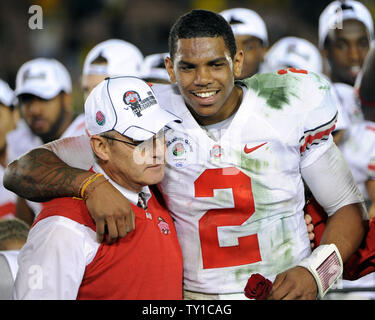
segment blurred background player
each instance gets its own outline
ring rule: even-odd
[[[351,120],[355,122],[363,119],[360,109],[355,105],[353,97],[353,88],[356,78],[360,71],[370,47],[370,43],[373,38],[373,20],[370,12],[363,4],[357,1],[349,0],[347,1],[333,1],[324,9],[319,18],[319,46],[322,52],[324,59],[324,66],[325,72],[330,78],[339,97]]]
[[[322,50],[322,53],[327,63],[327,72],[334,83],[339,82],[343,82],[353,86],[356,78],[361,68],[365,58],[369,50],[371,40],[373,37],[373,21],[370,13],[366,7],[360,2],[351,0],[345,1],[334,1],[327,6],[323,11],[319,19],[319,45]]]
[[[166,53],[155,53],[145,57],[142,67],[142,76],[141,74],[142,79],[148,82],[155,83],[170,83],[169,76],[165,67],[165,63],[164,62],[165,58],[170,54]]]
[[[326,71],[330,76],[335,91],[348,115],[351,125],[342,142],[339,146],[348,164],[359,187],[367,202],[368,208],[375,199],[375,184],[372,179],[375,175],[375,171],[369,160],[373,158],[374,148],[375,123],[370,123],[374,118],[367,118],[365,123],[361,107],[358,103],[353,86],[359,73],[370,48],[371,39],[373,39],[373,19],[368,9],[360,2],[349,0],[347,1],[335,1],[329,4],[322,12],[319,19],[319,42],[325,62]]]
[[[11,149],[7,143],[6,137],[9,132],[15,128],[19,115],[18,111],[14,108],[15,98],[14,93],[7,83],[0,79],[0,182],[1,180],[0,189],[0,218],[10,217],[14,217],[17,198],[15,194],[5,189],[2,182],[5,168],[7,165],[10,159],[14,159]]]
[[[235,37],[237,49],[239,50],[243,50],[244,54],[243,65],[241,74],[237,79],[244,79],[252,76],[260,71],[260,66],[264,59],[264,55],[268,44],[268,36],[266,26],[259,14],[252,10],[244,8],[235,8],[231,9],[225,10],[220,13],[231,26]]]
[[[18,263],[17,259],[20,250],[23,246],[27,239],[29,228],[27,224],[21,220],[15,218],[11,219],[0,219],[0,291],[0,300],[10,300],[12,296],[13,287],[18,269]]]
[[[71,92],[72,92],[71,78],[66,68],[58,61],[54,59],[38,58],[29,61],[23,64],[18,71],[16,79],[16,83],[15,94],[19,101],[19,106],[22,118],[22,122],[18,125],[16,129],[9,133],[7,137],[8,143],[12,149],[16,149],[14,156],[17,157],[31,149],[40,145],[54,140],[63,137],[77,136],[85,133],[85,125],[83,113],[74,118]],[[17,203],[16,216],[20,218],[31,225],[35,215],[37,215],[41,209],[41,204],[34,202],[27,202],[28,206],[23,199],[19,198]]]
[[[112,77],[121,75],[126,76],[134,76],[139,77],[141,74],[143,61],[144,57],[140,50],[134,45],[121,39],[110,39],[99,43],[90,50],[85,59],[82,72],[81,86],[83,91],[84,99],[86,99],[90,92],[96,85],[107,77]]]

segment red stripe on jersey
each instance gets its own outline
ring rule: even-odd
[[[375,171],[375,165],[369,164],[368,166],[368,170]]]
[[[300,148],[300,153],[304,153],[308,146],[309,146],[316,140],[321,140],[324,136],[328,136],[335,128],[335,124],[328,129],[324,131],[318,132],[317,133],[313,135],[309,135],[305,138],[305,142]]]
[[[375,131],[375,127],[368,125],[367,125],[365,129],[367,130],[374,131]]]
[[[15,216],[15,214],[16,206],[14,202],[9,202],[5,204],[0,206],[0,218],[4,216],[12,215]]]

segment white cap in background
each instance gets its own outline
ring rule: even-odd
[[[144,79],[150,78],[163,80],[170,81],[170,79],[167,71],[164,65],[164,59],[170,54],[168,53],[155,53],[157,54],[152,54],[145,57],[142,68],[141,77]]]
[[[244,8],[235,8],[231,9],[225,10],[220,13],[232,27],[232,30],[235,36],[238,35],[247,35],[256,37],[263,41],[264,45],[268,45],[268,36],[266,26],[263,20],[258,13],[252,10]]]
[[[342,22],[349,19],[358,20],[364,24],[368,31],[370,40],[373,38],[374,29],[373,20],[371,14],[367,8],[361,3],[357,1],[349,0],[344,1],[334,1],[331,3],[324,9],[319,18],[319,47],[323,48],[325,41],[330,29],[335,29],[342,28]]]
[[[83,69],[83,75],[96,74],[102,74],[110,77],[122,75],[131,76],[139,76],[141,71],[143,60],[143,55],[139,49],[134,45],[128,42],[118,39],[110,39],[100,43],[90,50],[85,59]],[[107,63],[102,65],[100,64],[91,64],[100,56],[106,59]]]
[[[85,117],[87,130],[90,135],[98,134],[112,130],[115,130],[121,134],[138,141],[146,140],[151,138],[170,122],[174,121],[181,122],[181,119],[160,107],[152,89],[145,81],[135,77],[117,77],[113,78],[107,78],[96,86],[85,101]]]
[[[36,58],[38,59],[31,60],[23,64],[17,72],[15,93],[17,97],[23,94],[31,94],[43,99],[49,100],[57,96],[62,91],[71,94],[72,88],[71,78],[66,68],[58,61],[54,59],[42,58]]]
[[[5,106],[9,107],[15,104],[15,96],[14,92],[6,82],[0,79],[0,103],[4,105]]]
[[[310,42],[304,39],[295,37],[285,37],[275,42],[266,54],[264,60],[264,64],[265,72],[272,72],[287,67],[293,67],[310,71],[317,73],[322,73],[323,66],[322,63],[322,58],[317,47]]]

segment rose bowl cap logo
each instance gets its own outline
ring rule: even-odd
[[[98,125],[103,126],[105,123],[105,118],[104,114],[100,111],[99,110],[96,114],[96,121]]]
[[[135,91],[126,91],[123,97],[123,100],[125,104],[130,106],[134,114],[138,116],[139,117],[143,116],[142,115],[141,111],[155,104],[157,104],[157,102],[154,96],[151,91],[147,92],[148,96],[144,99],[141,99],[139,94]]]

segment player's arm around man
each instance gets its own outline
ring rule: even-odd
[[[4,177],[4,185],[8,189],[15,192],[20,196],[35,201],[47,201],[55,197],[63,197],[67,195],[73,195],[77,197],[81,197],[80,190],[82,183],[93,174],[88,170],[93,162],[90,162],[90,152],[86,152],[89,164],[87,170],[70,167],[59,158],[51,151],[45,148],[36,148],[11,163]],[[96,224],[98,241],[100,242],[104,239],[106,226],[108,229],[108,236],[107,241],[111,242],[119,237],[123,237],[135,228],[134,217],[129,201],[114,187],[108,182],[100,181],[104,178],[100,178],[89,185],[87,191],[86,204]],[[88,144],[83,143],[79,145],[80,138],[68,138],[65,140],[77,141],[76,148],[87,148]],[[52,150],[54,143],[46,145]],[[82,136],[81,139],[85,141],[86,137]],[[19,179],[22,177],[26,177],[26,179]]]

